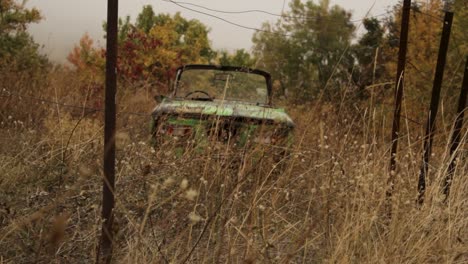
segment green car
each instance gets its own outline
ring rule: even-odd
[[[214,145],[231,146],[235,149],[261,145],[271,146],[284,150],[291,146],[294,127],[294,123],[284,109],[274,107],[272,103],[272,82],[270,74],[261,70],[229,66],[201,65],[188,65],[178,68],[172,92],[168,97],[156,96],[158,103],[152,113],[151,133],[156,147],[171,143],[180,146],[201,148]]]

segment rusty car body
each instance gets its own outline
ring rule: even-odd
[[[236,149],[256,145],[274,146],[283,149],[291,146],[294,127],[294,123],[284,109],[274,107],[272,103],[272,80],[270,74],[261,70],[240,67],[205,65],[186,65],[178,69],[171,94],[166,97],[160,95],[157,100],[159,104],[155,107],[152,113],[151,131],[155,147],[171,142],[179,146],[185,146],[189,145],[200,148],[217,144],[232,146]]]

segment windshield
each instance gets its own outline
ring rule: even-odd
[[[242,101],[257,104],[267,104],[268,100],[268,91],[266,78],[262,75],[238,71],[226,71],[214,69],[189,69],[182,72],[176,87],[175,97],[196,100],[225,100]]]

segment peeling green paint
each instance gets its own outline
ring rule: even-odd
[[[294,127],[294,124],[291,118],[286,114],[284,109],[280,108],[274,108],[258,105],[254,105],[241,102],[223,101],[202,101],[188,100],[166,99],[154,109],[154,114],[163,113],[185,114],[189,114],[209,116],[232,117],[241,117],[262,120],[269,120],[274,122],[283,124],[289,127]]]

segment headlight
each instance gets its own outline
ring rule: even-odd
[[[190,136],[192,133],[192,127],[187,126],[167,125],[163,127],[160,132],[163,134],[164,134],[176,137],[181,137]]]

